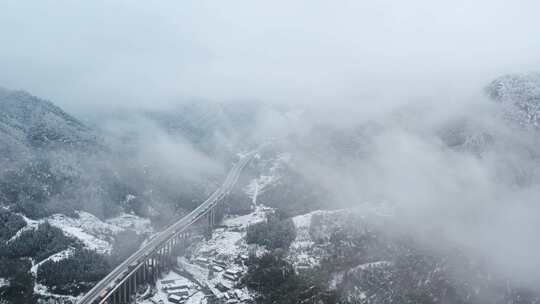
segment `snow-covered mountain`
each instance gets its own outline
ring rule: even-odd
[[[536,128],[540,127],[540,73],[528,73],[526,74],[510,74],[499,77],[494,80],[486,87],[486,91],[489,96],[495,100],[504,104],[508,118],[524,126],[532,126]]]
[[[11,139],[11,145],[17,145],[26,148],[54,148],[79,147],[90,148],[91,145],[95,145],[97,138],[94,132],[79,121],[48,101],[40,99],[23,91],[13,91],[0,88],[0,140],[7,144]]]
[[[75,186],[81,182],[88,168],[84,161],[103,150],[102,144],[97,132],[88,127],[50,102],[31,95],[23,91],[12,91],[0,88],[0,203],[5,207],[22,212],[31,217],[41,216],[47,213],[45,205],[51,203],[49,207],[57,211],[64,210],[69,213],[71,209],[58,206],[53,208],[53,204],[71,205],[66,200],[73,200],[72,194]]]

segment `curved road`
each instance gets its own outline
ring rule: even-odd
[[[175,236],[176,234],[185,230],[192,224],[208,213],[220,200],[230,192],[237,181],[241,172],[253,157],[257,151],[254,151],[247,154],[231,169],[222,185],[205,201],[195,209],[185,216],[158,234],[153,238],[144,246],[138,250],[113,270],[103,279],[99,282],[77,302],[80,304],[91,304],[100,299],[100,304],[106,300],[101,297],[107,295],[113,292],[115,288],[129,273],[132,268],[130,265],[140,265],[146,261],[159,247],[159,246]]]

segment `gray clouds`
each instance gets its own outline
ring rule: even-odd
[[[296,142],[311,142],[306,149],[298,149],[295,155],[297,172],[323,186],[332,199],[328,204],[333,207],[362,208],[381,204],[392,207],[394,216],[388,220],[388,230],[395,229],[440,250],[458,247],[488,267],[490,273],[536,288],[540,279],[540,266],[538,239],[540,206],[538,202],[540,167],[538,131],[521,128],[503,119],[501,105],[483,98],[452,104],[456,96],[446,97],[442,96],[424,104],[408,105],[385,114],[358,120],[355,125],[342,126],[328,122],[320,123],[326,128],[336,128],[336,132],[327,137],[317,137],[320,127]],[[332,115],[335,121],[350,114]],[[344,135],[344,140],[334,140]]]
[[[224,100],[243,98],[261,99],[283,103],[299,102],[313,104],[359,101],[375,97],[393,104],[398,96],[428,95],[435,91],[468,90],[500,73],[536,69],[540,64],[539,56],[538,23],[535,13],[540,9],[538,1],[464,1],[440,2],[418,0],[404,1],[297,1],[258,2],[244,1],[211,2],[207,1],[178,2],[170,1],[129,2],[125,1],[44,1],[28,3],[17,1],[3,1],[0,16],[0,83],[6,87],[27,89],[37,95],[51,99],[69,109],[110,105],[154,107],[180,97],[197,97]]]

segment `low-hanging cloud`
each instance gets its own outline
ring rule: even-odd
[[[384,114],[360,119],[345,126],[331,120],[312,122],[316,126],[337,130],[337,136],[347,136],[345,143],[353,148],[338,146],[326,137],[318,137],[316,128],[302,136],[302,147],[295,143],[290,144],[296,148],[296,170],[330,192],[328,206],[354,208],[382,204],[393,209],[392,226],[389,230],[396,229],[441,250],[457,247],[490,267],[490,272],[526,286],[535,287],[540,280],[540,260],[537,256],[540,206],[537,201],[540,189],[540,167],[538,131],[521,127],[504,118],[502,106],[484,97],[460,101],[459,106],[448,103],[447,97],[440,97],[420,107],[417,102]],[[336,113],[332,117],[339,122],[342,116],[347,122],[350,113]]]

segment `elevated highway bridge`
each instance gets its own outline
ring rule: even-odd
[[[243,156],[231,169],[222,185],[206,200],[195,209],[156,235],[123,262],[114,269],[79,300],[77,304],[101,304],[105,303],[116,304],[124,304],[131,303],[136,294],[137,286],[149,283],[155,283],[162,272],[170,268],[175,261],[175,253],[177,248],[185,246],[189,228],[202,222],[210,229],[216,224],[216,213],[221,201],[232,190],[245,166],[250,162],[256,152],[254,151]]]

